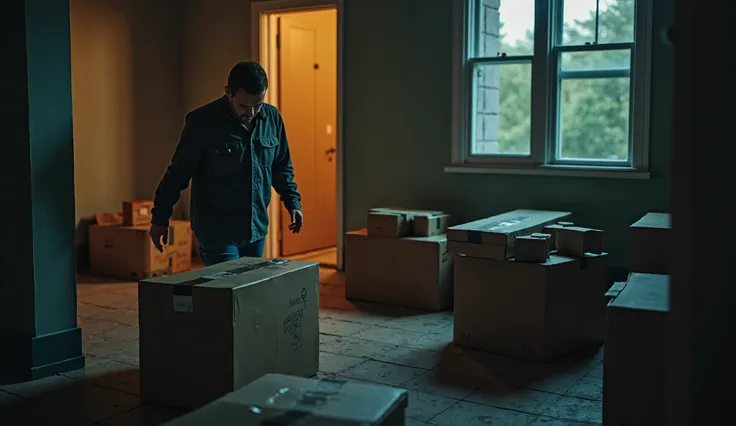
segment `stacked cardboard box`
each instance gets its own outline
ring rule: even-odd
[[[136,200],[132,201],[123,201],[123,211],[122,215],[123,219],[123,225],[130,226],[149,225],[152,217],[152,210],[154,206],[154,202],[149,200]]]
[[[630,227],[630,271],[634,272],[656,274],[668,274],[670,234],[670,215],[666,213],[648,213]]]
[[[448,249],[458,255],[455,260],[455,305],[454,340],[456,344],[538,362],[546,362],[585,346],[602,341],[605,323],[605,303],[607,254],[585,252],[578,258],[551,250],[552,231],[558,247],[570,247],[578,251],[585,238],[576,236],[588,232],[574,231],[574,237],[562,237],[559,241],[561,227],[571,225],[559,221],[570,216],[567,212],[518,210],[448,229]]]
[[[291,425],[314,426],[336,425],[345,426],[403,426],[405,422],[405,412],[408,401],[407,391],[400,389],[381,385],[326,379],[320,380],[295,377],[277,374],[267,374],[238,391],[233,392],[209,405],[166,424],[172,426],[217,425],[241,425],[245,426],[268,425]]]
[[[93,272],[117,278],[138,280],[144,278],[174,274],[191,269],[192,259],[192,230],[188,221],[171,220],[168,232],[168,242],[162,253],[157,251],[149,237],[150,211],[153,205],[153,201],[124,201],[122,214],[97,214],[97,223],[89,228],[90,267]]]
[[[667,323],[669,307],[669,278],[665,275],[644,274],[632,273],[626,283],[616,283],[607,294],[613,298],[608,305],[607,328],[605,337],[603,421],[607,425],[638,425],[657,426],[666,424],[665,405],[665,370]]]
[[[319,268],[317,263],[256,258],[242,258],[236,260],[171,276],[147,279],[139,281],[140,371],[141,397],[148,402],[184,408],[197,408],[247,384],[267,373],[278,373],[309,377],[317,373],[319,358],[318,290]]]
[[[368,216],[368,229],[348,233],[346,241],[346,294],[348,298],[433,311],[448,309],[452,306],[452,273],[453,257],[447,253],[447,240],[445,235],[449,215],[438,211],[421,211],[392,208],[372,209]]]

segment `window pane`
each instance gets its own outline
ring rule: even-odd
[[[563,9],[562,43],[566,45],[579,45],[598,42],[598,44],[629,42],[634,42],[634,13],[636,0],[598,0],[598,20],[596,29],[596,0],[564,0]]]
[[[571,160],[628,161],[629,141],[629,108],[630,78],[600,78],[598,79],[561,79],[560,96],[560,129],[557,159]]]
[[[631,63],[631,52],[628,48],[624,50],[596,51],[582,52],[565,52],[561,53],[561,71],[579,71],[602,70],[629,70]]]
[[[534,9],[535,0],[478,0],[480,9],[478,28],[477,57],[495,57],[504,52],[507,56],[518,55],[529,55],[533,53]]]
[[[497,63],[495,64],[477,64],[474,71],[475,114],[474,112],[475,135],[471,151],[471,155],[492,155],[497,154],[530,155],[531,115],[531,63]]]

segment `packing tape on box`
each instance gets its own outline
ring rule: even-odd
[[[313,414],[314,407],[326,405],[329,397],[339,394],[346,381],[327,379],[323,379],[318,382],[316,389],[303,391],[295,403],[293,408],[281,413],[262,419],[259,424],[265,426],[287,426],[296,424],[304,418]],[[283,395],[289,394],[290,388],[283,388],[267,399],[265,406],[272,405]],[[250,411],[256,414],[265,414],[262,408],[255,406],[251,406]]]
[[[198,278],[173,285],[173,300],[175,312],[189,313],[193,312],[192,288],[195,286],[220,279],[234,278],[245,273],[264,268],[271,268],[280,266],[289,262],[288,260],[280,259],[271,260],[249,265],[244,265],[225,271],[203,276]]]

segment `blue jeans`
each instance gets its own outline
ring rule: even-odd
[[[241,241],[228,241],[224,242],[218,241],[213,241],[205,238],[204,240],[197,236],[200,246],[200,256],[205,266],[209,266],[243,257],[262,257],[265,245],[265,239],[258,240],[251,243],[247,240]]]

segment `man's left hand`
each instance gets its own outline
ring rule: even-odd
[[[293,210],[290,212],[291,218],[291,222],[288,228],[293,233],[298,233],[302,230],[304,222],[304,218],[302,212],[299,210]]]

